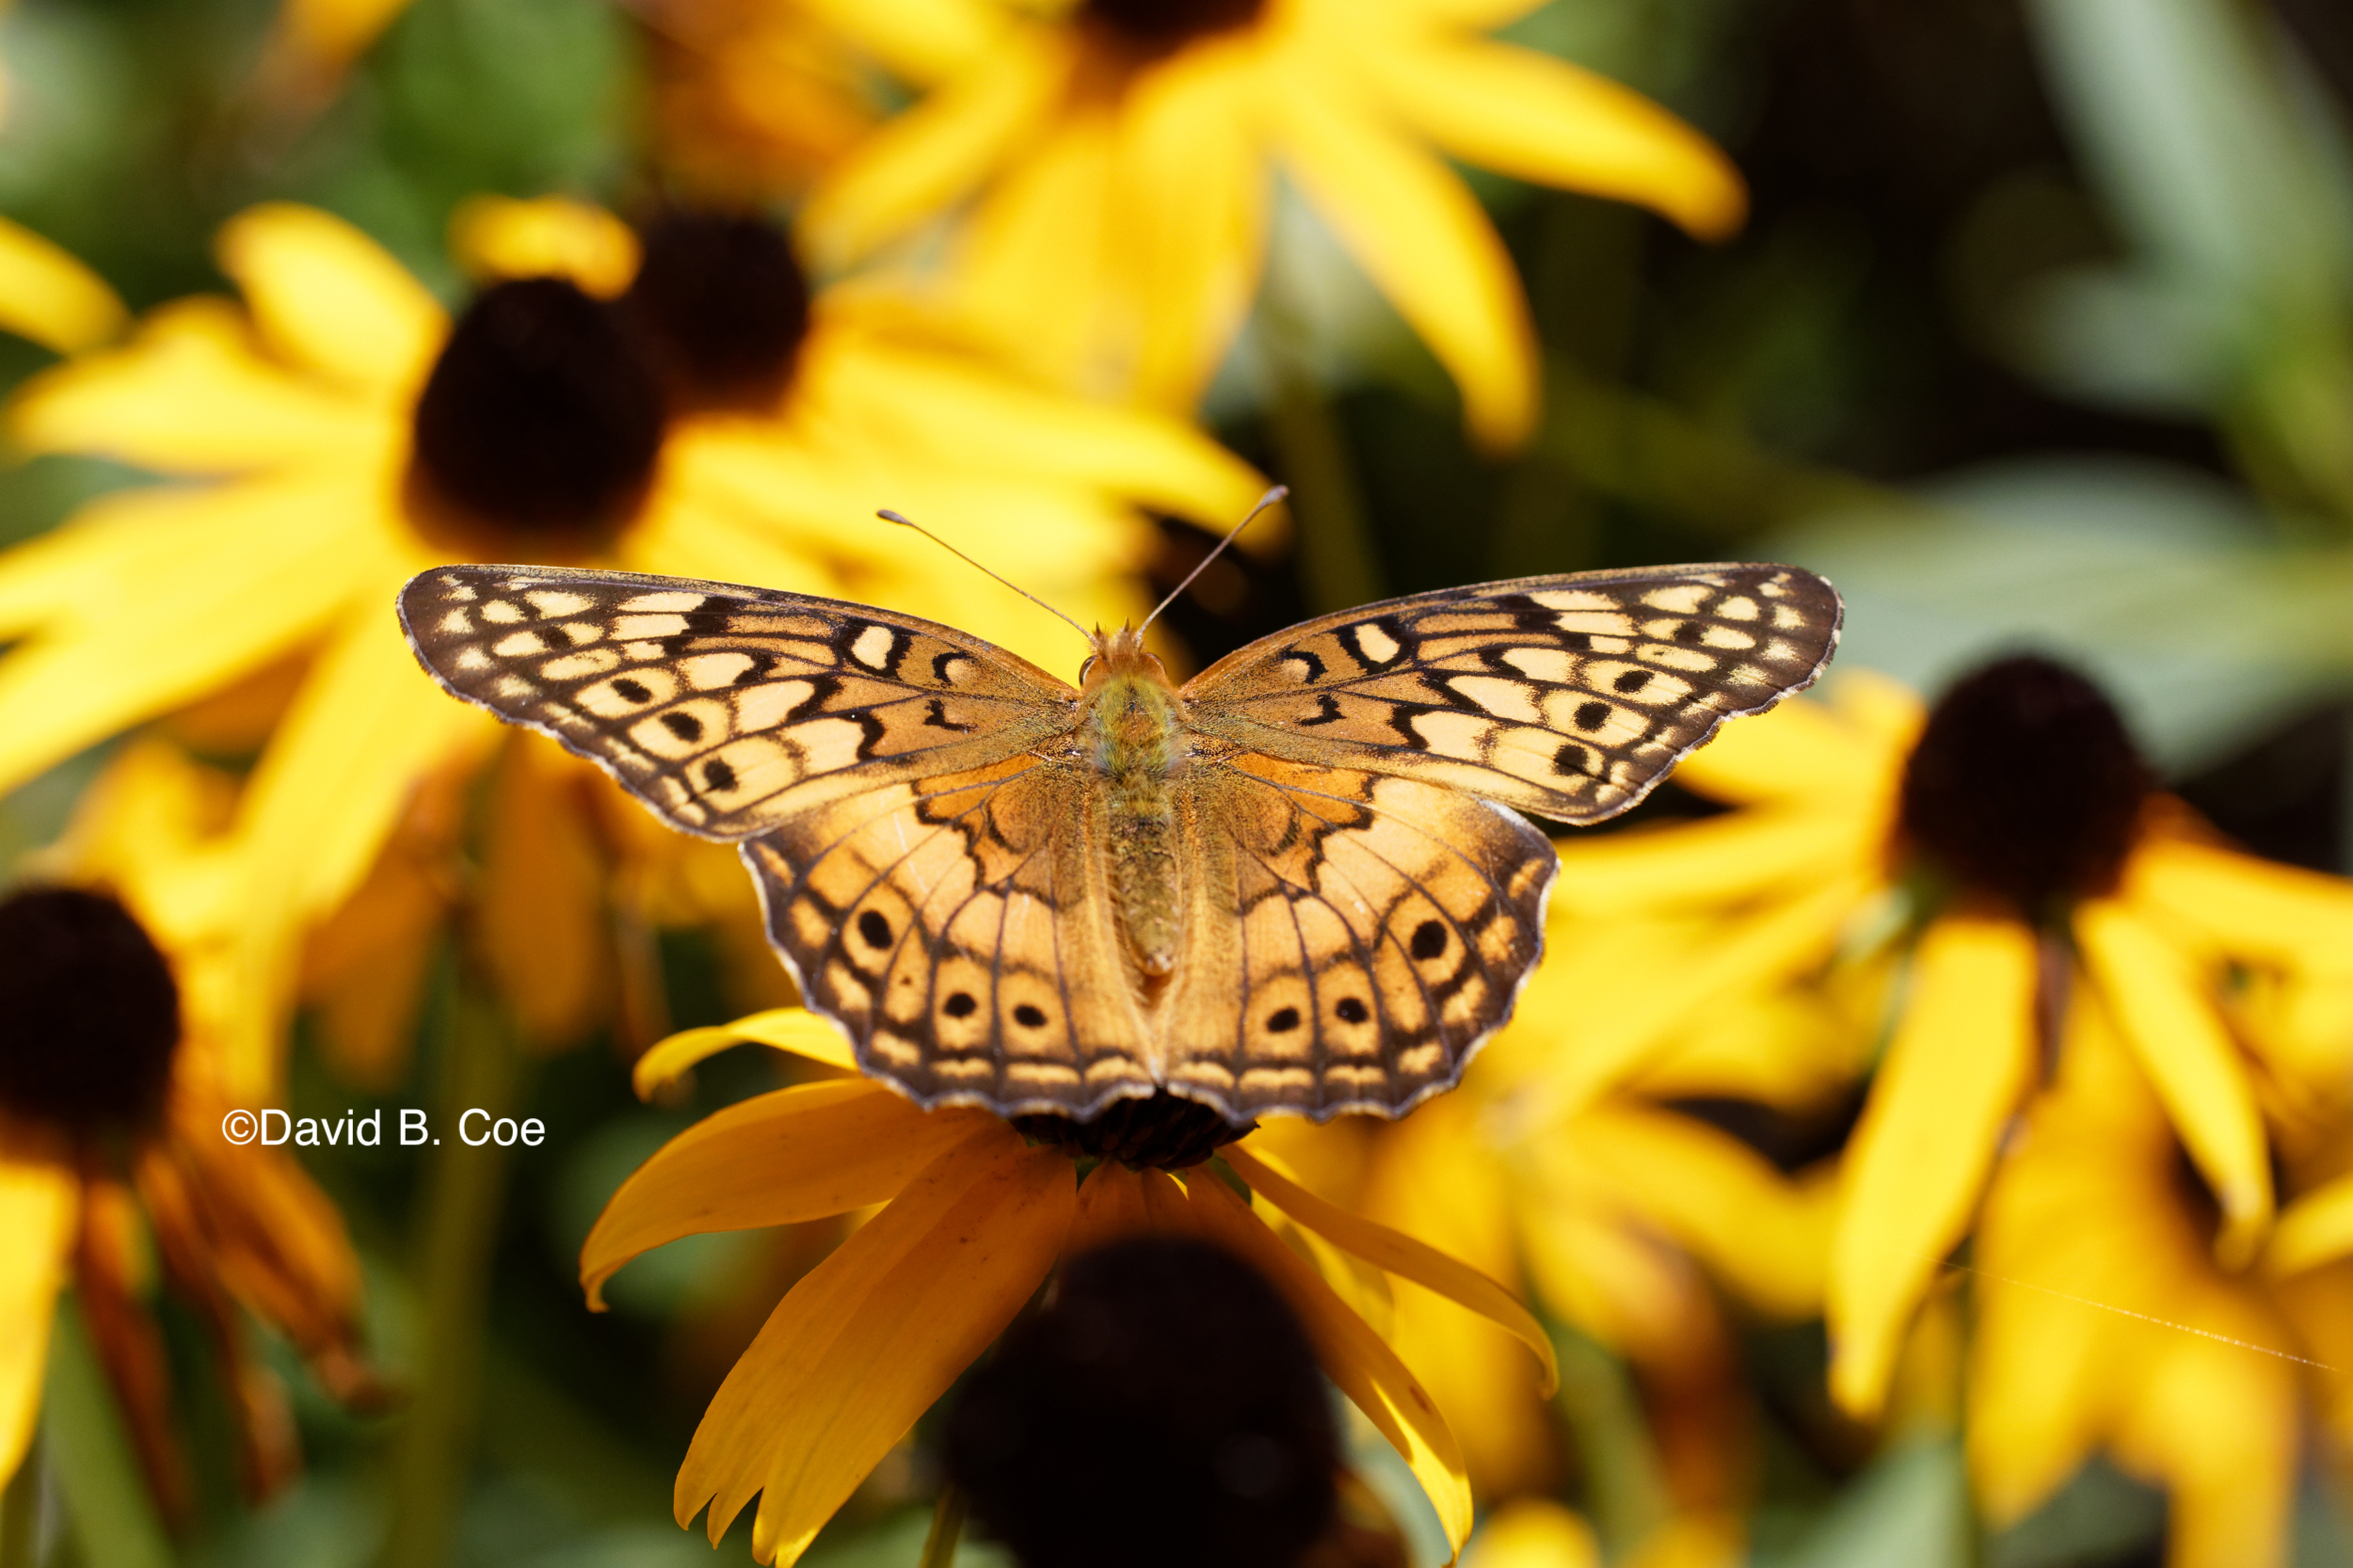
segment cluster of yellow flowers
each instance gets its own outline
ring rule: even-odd
[[[1067,1255],[1138,1231],[1204,1238],[1259,1266],[1298,1312],[1327,1375],[1414,1470],[1454,1551],[1472,1540],[1475,1498],[1501,1510],[1474,1550],[1489,1565],[1598,1561],[1576,1518],[1511,1500],[1557,1488],[1556,1331],[1625,1357],[1650,1410],[1658,1494],[1626,1545],[1653,1564],[1737,1561],[1754,1455],[1737,1385],[1739,1315],[1830,1322],[1832,1393],[1858,1422],[1966,1422],[1978,1487],[1997,1521],[2027,1512],[2096,1448],[2173,1489],[2182,1568],[2276,1561],[2306,1411],[2352,1438],[2353,1327],[2353,888],[2233,854],[2113,756],[2052,762],[2052,789],[2097,795],[2083,822],[2033,829],[2041,796],[1988,825],[1953,799],[2007,775],[2052,671],[1938,708],[1865,677],[1729,730],[1677,776],[1722,814],[1564,843],[1546,965],[1461,1090],[1393,1126],[1277,1123],[1179,1172],[1075,1160],[974,1110],[924,1113],[856,1073],[838,1035],[790,1006],[669,1038],[644,934],[696,922],[758,956],[758,910],[730,856],[661,833],[590,768],[447,698],[417,673],[390,609],[404,579],[450,559],[590,563],[856,599],[944,620],[1045,659],[1060,628],[866,518],[888,502],[1084,620],[1139,609],[1157,513],[1215,526],[1242,517],[1264,481],[1192,422],[1259,295],[1279,180],[1314,210],[1455,378],[1474,438],[1505,448],[1532,427],[1540,380],[1528,309],[1501,241],[1448,160],[1649,206],[1703,237],[1741,220],[1739,179],[1703,137],[1616,84],[1489,36],[1532,0],[654,0],[657,141],[684,198],[637,226],[568,197],[478,198],[455,215],[449,243],[475,292],[454,312],[352,224],[308,206],[256,206],[220,231],[216,258],[240,295],[166,303],[134,322],[104,283],[36,235],[0,226],[0,324],[60,354],[6,409],[20,452],[97,455],[152,474],[0,559],[0,788],[124,735],[41,874],[111,892],[169,961],[181,1004],[166,1108],[122,1172],[79,1129],[0,1104],[0,1475],[27,1451],[52,1304],[67,1274],[120,1328],[107,1347],[160,1496],[173,1474],[132,1237],[142,1223],[236,1356],[256,1489],[287,1472],[281,1398],[242,1350],[241,1310],[282,1328],[334,1393],[360,1400],[357,1268],[332,1207],[280,1152],[223,1147],[223,1112],[282,1099],[289,1018],[308,1006],[334,1067],[361,1083],[396,1077],[431,953],[444,933],[527,1044],[556,1050],[605,1025],[638,1042],[646,1095],[738,1040],[794,1053],[813,1079],[711,1116],[664,1148],[617,1192],[581,1260],[590,1299],[628,1259],[680,1236],[877,1210],[787,1295],[712,1403],[677,1481],[681,1524],[707,1507],[714,1541],[758,1495],[754,1552],[788,1563]],[[288,0],[261,79],[284,106],[315,104],[399,0]],[[1819,1124],[1867,1084],[1842,1156],[1786,1172],[1723,1128],[1726,1101]],[[1962,1244],[1977,1316],[1964,1364],[1948,1354]],[[739,980],[747,1007],[787,1000],[760,955]],[[791,196],[793,230],[744,214]]]

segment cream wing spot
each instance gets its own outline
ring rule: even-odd
[[[1455,758],[1477,758],[1496,727],[1492,722],[1468,713],[1446,711],[1430,711],[1413,713],[1405,722],[1429,749]]]
[[[1562,649],[1539,647],[1518,647],[1505,649],[1500,656],[1504,662],[1532,680],[1558,684],[1568,684],[1577,678],[1580,663],[1576,656]]]
[[[848,651],[850,656],[868,668],[879,671],[888,669],[899,639],[892,629],[877,624],[870,624],[864,628],[849,645]]]
[[[698,591],[680,589],[676,590],[659,590],[627,597],[616,607],[622,615],[631,616],[690,612],[702,607],[709,596]]]
[[[1668,611],[1682,616],[1695,615],[1708,600],[1714,590],[1708,585],[1698,582],[1667,585],[1650,590],[1641,596],[1641,602],[1648,607]]]
[[[1487,712],[1497,717],[1530,723],[1544,722],[1545,715],[1538,706],[1535,691],[1525,683],[1499,677],[1451,677],[1447,683],[1449,687]]]
[[[520,624],[529,617],[523,608],[510,600],[490,600],[482,605],[480,613],[482,620],[487,624],[509,626]]]
[[[735,649],[692,655],[678,662],[677,668],[688,686],[697,691],[712,691],[730,687],[740,678],[757,669],[759,664],[748,654]]]
[[[592,608],[593,601],[584,596],[575,593],[554,590],[525,590],[522,596],[542,618],[558,619],[578,616]]]
[[[1402,645],[1385,628],[1376,622],[1367,622],[1353,629],[1355,648],[1359,655],[1375,664],[1385,664],[1395,659],[1402,649]]]
[[[499,659],[511,661],[528,658],[552,651],[539,632],[528,630],[512,632],[492,646],[490,652]]]
[[[681,614],[629,614],[616,617],[613,624],[613,634],[616,638],[632,641],[645,640],[649,646],[659,648],[660,640],[676,636],[687,630],[687,622]]]
[[[607,647],[567,654],[550,660],[538,668],[543,679],[559,683],[568,684],[590,679],[616,668],[622,663],[619,652]]]

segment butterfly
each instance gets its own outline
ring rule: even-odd
[[[1546,837],[1521,814],[1587,824],[1628,809],[1727,717],[1760,712],[1815,680],[1835,647],[1843,609],[1826,581],[1785,565],[1719,565],[1534,577],[1408,597],[1313,619],[1235,651],[1178,688],[1135,630],[1096,633],[1075,687],[1015,654],[944,625],[855,603],[740,585],[616,572],[473,564],[425,570],[403,588],[398,612],[419,662],[447,691],[594,760],[675,829],[735,844],[760,888],[770,938],[809,1006],[847,1032],[861,1066],[925,1106],[975,1104],[1010,1117],[1055,1112],[1083,1122],[1126,1099],[1173,1093],[1238,1125],[1264,1112],[1399,1114],[1454,1083],[1539,962],[1556,859]]]

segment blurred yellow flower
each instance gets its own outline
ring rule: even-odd
[[[291,658],[309,660],[237,805],[245,955],[231,1082],[249,1099],[266,1096],[299,936],[359,888],[423,780],[485,751],[494,727],[418,676],[389,606],[414,571],[447,559],[580,560],[853,597],[941,617],[1010,647],[1033,646],[1059,624],[1013,596],[976,591],[969,568],[870,519],[877,503],[900,506],[1074,614],[1115,620],[1139,603],[1135,574],[1153,538],[1143,505],[1218,523],[1243,515],[1262,486],[1246,466],[1178,425],[1028,392],[851,302],[806,298],[782,236],[749,219],[670,218],[650,233],[645,265],[609,306],[565,279],[520,278],[486,289],[457,322],[370,239],[324,212],[272,204],[225,227],[218,254],[246,300],[191,299],[154,312],[125,348],[80,357],[30,382],[9,409],[9,431],[23,448],[104,454],[178,481],[104,496],[56,531],[0,559],[0,788],[129,726],[219,692]],[[476,261],[518,253],[573,268],[612,266],[609,231],[551,240],[562,212],[512,203],[472,216],[465,235]]]
[[[1894,977],[1891,1032],[1846,1159],[1827,1285],[1834,1397],[1853,1414],[1878,1413],[1908,1323],[1946,1252],[1965,1234],[2011,1119],[2042,1073],[2046,1013],[2071,982],[2099,990],[2222,1210],[2216,1255],[2224,1266],[2243,1265],[2264,1242],[2274,1206],[2265,1113],[2311,1121],[2343,1099],[2353,1043],[2338,1007],[2280,1004],[2250,1024],[2250,997],[2340,999],[2353,931],[2353,886],[2265,863],[2202,840],[2180,806],[2156,796],[2111,707],[2081,678],[2038,660],[2013,660],[1962,681],[1931,714],[1893,684],[1850,672],[1828,703],[1802,701],[1728,732],[1681,765],[1677,783],[1738,808],[1713,819],[1564,844],[1555,907],[1620,922],[1579,965],[1586,1030],[1562,1034],[1518,1113],[1539,1122],[1620,1080],[1730,1001],[1820,973],[1864,995]]]
[[[86,265],[48,239],[0,217],[0,328],[28,339],[62,355],[93,348],[114,338],[128,321],[127,312],[110,287]]]
[[[2056,1087],[2038,1099],[1989,1191],[1973,1250],[1977,1323],[1968,1371],[1969,1461],[1992,1525],[2002,1528],[2037,1508],[2095,1448],[2169,1494],[2168,1568],[2268,1568],[2286,1561],[2307,1390],[2340,1445],[2353,1425],[2353,1265],[2342,1261],[2287,1279],[2275,1269],[2227,1269],[2217,1262],[2217,1208],[2179,1145],[2161,1097],[2104,992],[2085,987],[2074,997]]]
[[[184,1523],[193,1505],[159,1328],[146,1306],[157,1258],[166,1283],[207,1332],[239,1437],[240,1476],[249,1497],[274,1492],[299,1465],[285,1392],[254,1346],[248,1314],[286,1337],[332,1396],[365,1404],[381,1393],[359,1354],[360,1269],[334,1208],[283,1149],[230,1143],[222,1118],[260,1109],[228,1091],[221,1047],[226,984],[220,888],[231,884],[216,832],[230,786],[156,742],[126,750],[90,790],[65,840],[39,868],[61,880],[20,889],[0,904],[8,1028],[0,1041],[0,1479],[22,1464],[37,1416],[51,1320],[68,1282],[111,1378],[150,1486],[166,1516]]]
[[[760,1494],[752,1547],[758,1560],[793,1562],[856,1486],[1038,1289],[1059,1258],[1139,1231],[1193,1237],[1225,1249],[1265,1273],[1299,1315],[1327,1375],[1411,1464],[1456,1550],[1470,1532],[1471,1497],[1458,1444],[1437,1404],[1351,1302],[1363,1288],[1339,1255],[1434,1292],[1505,1327],[1554,1375],[1545,1331],[1503,1288],[1444,1253],[1325,1202],[1290,1178],[1258,1137],[1241,1141],[1213,1111],[1169,1096],[1123,1103],[1087,1125],[1042,1115],[1009,1124],[977,1109],[922,1112],[879,1081],[847,1078],[780,1090],[719,1112],[671,1141],[616,1192],[584,1249],[581,1273],[593,1305],[616,1269],[649,1249],[692,1233],[796,1224],[880,1203],[882,1209],[787,1294],[706,1412],[679,1477],[673,1502],[681,1526],[709,1505],[712,1541]],[[680,1036],[649,1052],[637,1070],[641,1093],[742,1038],[851,1068],[849,1047],[824,1021],[792,1008]]]
[[[1529,181],[1648,204],[1701,236],[1722,236],[1742,220],[1745,200],[1738,175],[1705,138],[1641,96],[1577,66],[1480,36],[1534,8],[1529,0],[1094,0],[1035,8],[1010,0],[872,0],[827,8],[841,26],[928,96],[876,132],[820,184],[804,213],[802,233],[821,267],[843,268],[973,199],[946,294],[973,327],[1059,382],[1173,410],[1191,409],[1233,342],[1258,289],[1276,171],[1292,183],[1457,380],[1472,433],[1493,446],[1527,434],[1537,411],[1538,355],[1521,286],[1498,235],[1447,156]]]
[[[632,8],[643,27],[656,157],[669,175],[688,190],[710,199],[746,201],[801,190],[856,144],[885,114],[883,92],[869,61],[852,47],[826,12],[841,8],[809,0],[642,0]]]

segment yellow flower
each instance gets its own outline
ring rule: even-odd
[[[0,219],[0,328],[28,339],[61,354],[72,354],[109,341],[120,332],[129,316],[111,288],[75,258],[43,237],[6,219]]]
[[[1485,443],[1506,445],[1527,434],[1537,406],[1537,353],[1525,300],[1502,242],[1446,156],[1538,183],[1649,204],[1701,236],[1721,236],[1741,221],[1745,200],[1737,175],[1707,141],[1648,101],[1583,69],[1480,36],[1532,8],[1533,0],[1102,0],[1033,8],[1006,0],[880,0],[835,9],[842,25],[929,96],[878,131],[817,187],[802,230],[822,266],[844,267],[977,195],[948,290],[960,312],[1060,382],[1188,410],[1231,345],[1257,290],[1276,171],[1293,184],[1459,382],[1470,428]]]
[[[358,888],[422,781],[487,749],[493,725],[419,678],[388,605],[409,574],[447,559],[582,560],[856,598],[946,618],[1002,644],[1032,647],[1057,624],[1014,596],[977,590],[970,568],[870,518],[876,504],[897,504],[1075,614],[1115,618],[1137,604],[1134,571],[1152,539],[1141,505],[1219,522],[1243,514],[1261,484],[1246,467],[1178,425],[1044,396],[906,335],[891,316],[827,296],[807,301],[782,237],[749,220],[675,218],[648,239],[647,265],[611,305],[563,280],[520,278],[485,291],[456,325],[422,286],[360,232],[317,210],[278,204],[251,210],[224,228],[218,256],[245,300],[192,299],[156,311],[125,348],[84,356],[36,378],[14,402],[9,429],[23,447],[105,454],[179,481],[102,497],[56,532],[0,558],[0,784],[12,785],[98,740],[299,657],[309,663],[241,795],[235,827],[248,884],[233,1087],[264,1098],[300,934]],[[550,248],[545,208],[509,214],[534,232],[502,247],[478,221],[468,230],[478,262],[511,250],[609,268],[612,246],[593,233]]]
[[[328,1391],[347,1401],[371,1402],[380,1392],[357,1352],[360,1273],[335,1209],[284,1150],[229,1142],[223,1117],[260,1109],[228,1092],[221,1049],[225,983],[219,890],[232,883],[214,832],[229,786],[152,742],[126,752],[101,776],[47,869],[72,881],[20,890],[0,903],[0,982],[10,1024],[0,1045],[0,1479],[23,1463],[37,1414],[49,1331],[60,1290],[69,1281],[119,1398],[151,1487],[167,1516],[184,1522],[191,1505],[186,1466],[174,1430],[162,1338],[144,1303],[156,1256],[166,1282],[208,1331],[237,1425],[244,1486],[256,1498],[277,1488],[297,1466],[285,1392],[252,1347],[248,1313],[288,1338]]]
[[[2105,992],[2086,986],[2075,997],[2057,1083],[2028,1112],[2015,1152],[2002,1161],[1988,1194],[1973,1249],[1977,1326],[1968,1366],[1968,1458],[1992,1524],[2003,1528],[2034,1510],[2096,1448],[2169,1494],[2168,1568],[2266,1568],[2285,1561],[2307,1390],[2341,1443],[2353,1400],[2353,1265],[2341,1260],[2289,1277],[2273,1269],[2228,1270],[2216,1262],[2217,1207],[2184,1158],[2165,1106]]]
[[[802,189],[857,143],[882,116],[883,105],[870,64],[852,49],[823,6],[803,0],[656,0],[638,8],[645,21],[646,54],[656,156],[671,175],[696,192],[742,201]]]
[[[1323,1201],[1289,1176],[1260,1138],[1241,1141],[1212,1111],[1167,1096],[1123,1104],[1086,1125],[1045,1115],[1009,1124],[979,1110],[920,1111],[881,1082],[846,1078],[780,1090],[718,1112],[670,1142],[617,1191],[584,1249],[581,1271],[593,1306],[613,1272],[647,1250],[690,1233],[795,1224],[880,1204],[880,1211],[789,1292],[712,1401],[679,1476],[674,1503],[681,1526],[709,1505],[712,1540],[760,1494],[752,1547],[759,1560],[792,1562],[861,1480],[1039,1288],[1059,1258],[1139,1231],[1195,1238],[1225,1249],[1266,1274],[1299,1316],[1326,1374],[1412,1465],[1456,1549],[1468,1535],[1472,1504],[1458,1443],[1435,1402],[1349,1300],[1363,1288],[1347,1263],[1320,1272],[1304,1258],[1338,1251],[1377,1272],[1414,1282],[1505,1326],[1553,1372],[1545,1332],[1503,1288],[1443,1253]],[[854,1061],[838,1032],[796,1008],[673,1037],[639,1062],[641,1094],[739,1039],[756,1040],[848,1069]]]
[[[2100,991],[2222,1211],[2216,1256],[2226,1267],[2245,1263],[2262,1244],[2274,1208],[2265,1115],[2310,1123],[2343,1095],[2353,1042],[2339,1007],[2353,929],[2353,887],[2265,863],[2202,840],[2180,806],[2150,793],[2114,711],[2084,681],[2039,660],[1999,664],[1956,687],[1932,715],[1890,683],[1849,673],[1833,703],[1799,702],[1729,732],[1681,766],[1678,783],[1737,808],[1712,820],[1564,844],[1555,907],[1616,921],[1576,964],[1588,1029],[1562,1034],[1518,1113],[1539,1124],[1627,1076],[1727,1003],[1829,970],[1834,984],[1868,994],[1902,961],[1884,1052],[1847,1155],[1828,1281],[1833,1394],[1859,1416],[1880,1410],[1905,1329],[1945,1255],[1966,1232],[2010,1120],[2041,1074],[2041,1011],[2069,977]]]

